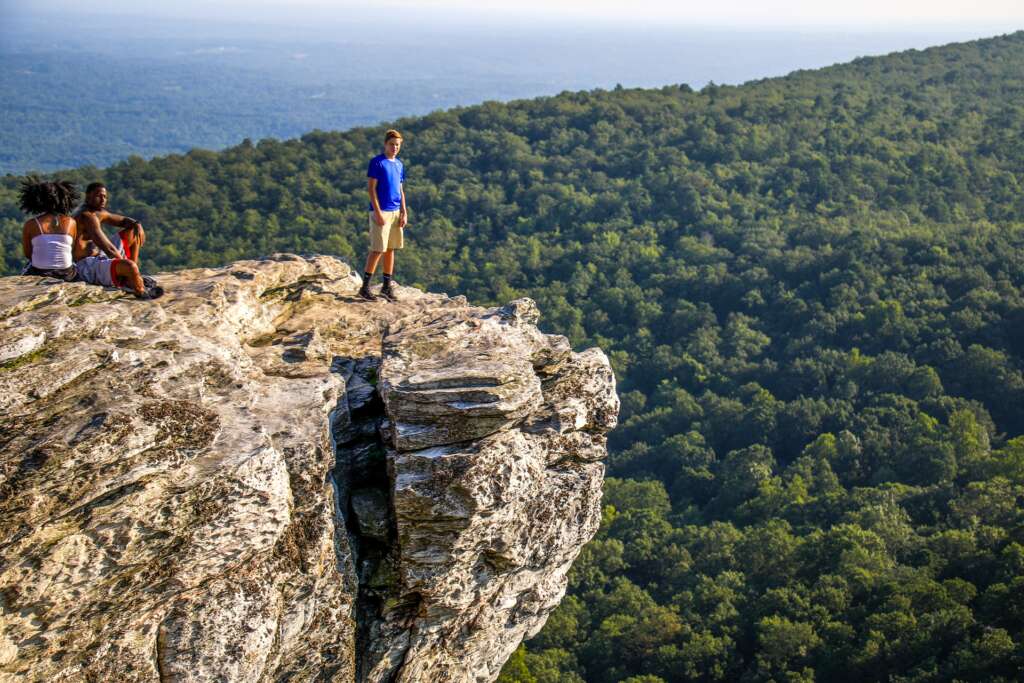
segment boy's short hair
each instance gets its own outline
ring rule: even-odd
[[[401,134],[398,130],[392,129],[388,129],[385,134],[385,143],[386,143],[393,138],[397,138],[401,141],[403,139]]]
[[[86,192],[87,194],[91,193],[96,190],[101,189],[107,189],[104,183],[100,182],[93,182],[86,186]]]

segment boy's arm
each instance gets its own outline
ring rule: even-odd
[[[373,206],[374,219],[377,224],[383,226],[385,222],[380,207],[379,201],[377,197],[376,187],[378,182],[376,178],[368,178],[368,191],[372,208]]]
[[[404,182],[400,186],[401,204],[399,218],[399,227],[404,228],[407,223],[407,213],[406,198],[404,188]]]
[[[78,219],[79,228],[83,231],[84,238],[95,243],[109,258],[121,258],[120,254],[114,247],[101,228],[101,220],[93,212],[83,212]],[[115,217],[123,219],[120,215]]]

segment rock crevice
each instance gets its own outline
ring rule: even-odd
[[[597,349],[573,354],[564,338],[540,333],[535,305],[524,299],[494,310],[403,287],[400,305],[358,302],[359,278],[335,258],[280,256],[219,269],[164,274],[168,296],[143,305],[115,292],[30,278],[4,278],[0,289],[0,680],[268,681],[273,680],[398,681],[491,681],[520,640],[536,632],[562,597],[571,561],[597,529],[606,432],[615,424],[618,406],[608,361]]]

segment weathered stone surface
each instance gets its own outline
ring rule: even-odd
[[[523,638],[536,633],[565,593],[567,571],[583,545],[595,534],[599,523],[605,435],[617,423],[618,403],[608,359],[597,349],[572,355],[564,338],[539,334],[534,302],[522,300],[491,312],[471,309],[405,317],[385,339],[380,385],[392,429],[386,433],[397,546],[395,563],[401,580],[389,588],[379,620],[377,660],[365,669],[371,681],[491,681]]]
[[[0,677],[23,680],[258,680],[292,672],[308,678],[323,671],[349,681],[353,674],[355,576],[347,543],[337,541],[331,489],[324,477],[334,462],[326,420],[344,384],[325,362],[299,372],[280,349],[272,362],[245,341],[279,333],[279,322],[299,319],[310,292],[324,284],[320,298],[345,297],[355,286],[346,266],[332,259],[237,263],[231,270],[183,272],[160,277],[171,294],[158,302],[140,302],[116,292],[80,284],[56,284],[35,278],[4,278],[0,285],[0,335],[6,349],[18,348],[0,372],[0,611]]]
[[[534,368],[552,372],[570,353],[565,337],[541,334],[535,326],[537,311],[532,301],[521,300],[496,311],[481,315],[454,310],[431,311],[421,316],[408,316],[392,326],[384,342],[381,392],[393,423],[393,442],[396,449],[404,451],[477,439],[493,433],[532,412],[541,398],[541,378]]]
[[[490,310],[467,306],[464,300],[402,288],[400,304],[360,302],[355,296],[360,280],[335,258],[281,255],[215,270],[193,270],[159,276],[169,294],[157,302],[141,302],[115,291],[32,278],[0,279],[0,680],[237,681],[306,680],[491,681],[522,638],[538,630],[564,592],[566,571],[597,525],[605,432],[614,425],[618,406],[608,362],[596,349],[573,355],[564,339],[538,332],[536,307],[528,299]]]

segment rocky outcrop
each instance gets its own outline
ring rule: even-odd
[[[572,353],[564,338],[538,332],[536,308],[525,299],[494,310],[468,306],[464,300],[401,288],[402,302],[368,304],[355,298],[359,279],[336,258],[279,256],[213,270],[182,271],[160,277],[169,294],[157,302],[140,302],[117,291],[31,278],[4,278],[0,292],[0,680],[239,681],[299,680],[374,681],[491,681],[520,641],[538,630],[564,593],[567,569],[598,525],[606,432],[615,424],[618,406],[608,362],[600,350]]]

